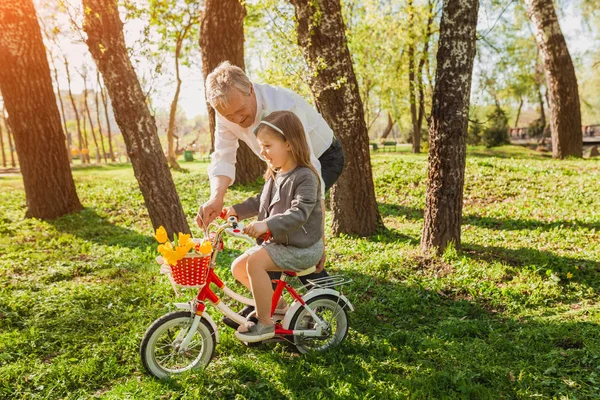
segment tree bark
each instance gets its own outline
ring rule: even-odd
[[[123,136],[136,178],[140,187],[152,224],[155,229],[161,225],[165,227],[170,237],[177,232],[190,233],[189,227],[158,137],[156,124],[145,102],[145,97],[127,53],[123,32],[123,24],[120,18],[116,0],[83,0],[82,5],[87,11],[84,17],[84,30],[87,34],[87,45],[102,75],[109,95],[111,99],[116,120]]]
[[[317,107],[341,143],[345,153],[346,165],[342,174],[332,190],[333,232],[336,236],[343,233],[365,236],[373,234],[382,226],[382,220],[376,203],[370,158],[368,134],[364,116],[364,110],[347,42],[344,23],[339,0],[291,0],[296,13],[298,41],[311,72],[310,86]]]
[[[557,18],[552,0],[526,0],[529,16],[534,26],[534,35],[542,57],[549,95],[550,123],[553,153],[553,157],[562,159],[569,156],[582,157],[583,145],[581,122],[580,104],[577,80],[573,64]]]
[[[0,3],[0,66],[0,89],[10,117],[8,121],[14,136],[26,195],[27,207],[26,217],[51,219],[83,209],[78,198],[71,172],[60,118],[45,50],[35,10],[31,0],[5,0]]]
[[[464,177],[466,157],[466,140],[468,123],[469,100],[471,87],[473,64],[476,48],[476,28],[479,2],[475,0],[449,0],[444,3],[441,21],[437,57],[436,81],[433,99],[431,123],[429,133],[430,139],[428,176],[424,217],[424,225],[420,249],[426,254],[433,252],[442,253],[451,242],[459,249],[462,217]]]
[[[246,14],[245,7],[237,0],[206,0],[204,10],[201,19],[201,27],[199,43],[201,49],[203,74],[205,78],[213,70],[224,60],[245,70],[244,55],[244,40],[243,21]],[[235,179],[236,183],[248,183],[253,182],[265,171],[265,165],[244,142],[240,141],[236,156],[236,174]],[[211,139],[211,153],[214,149],[215,111],[207,101]]]

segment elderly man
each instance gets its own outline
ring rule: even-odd
[[[196,219],[199,226],[202,224],[200,216],[203,212],[204,223],[210,223],[219,215],[223,207],[226,190],[235,181],[236,155],[240,140],[244,141],[260,159],[264,159],[260,154],[260,148],[253,131],[260,121],[261,116],[280,110],[288,110],[294,112],[302,122],[311,151],[311,162],[322,177],[322,198],[341,174],[344,164],[344,157],[342,149],[333,132],[321,115],[299,95],[286,89],[266,84],[258,84],[251,82],[242,69],[232,65],[226,61],[221,64],[206,77],[206,97],[216,113],[215,148],[208,171],[211,189],[211,199],[201,206]],[[325,259],[325,252],[315,274],[309,275],[304,279],[313,279],[327,274],[322,270]]]

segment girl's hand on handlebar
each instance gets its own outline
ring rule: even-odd
[[[233,207],[224,207],[220,215],[221,218],[225,220],[226,220],[231,216],[236,216],[237,218],[237,214],[235,211]]]
[[[244,233],[252,237],[257,238],[264,234],[269,230],[266,222],[258,221],[256,221],[251,223],[244,227]]]

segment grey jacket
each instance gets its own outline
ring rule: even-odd
[[[271,200],[271,196],[274,180],[270,179],[266,182],[260,194],[250,198],[242,203],[233,206],[240,220],[258,215],[258,221],[265,221],[272,235],[272,242],[303,248],[310,247],[322,238],[322,212],[319,186],[320,180],[309,167],[299,166],[283,176],[279,189]]]

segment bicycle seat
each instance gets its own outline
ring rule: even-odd
[[[286,275],[291,276],[299,276],[297,277],[308,275],[314,273],[316,269],[316,266],[313,266],[305,270],[299,272],[293,271],[283,271]]]

